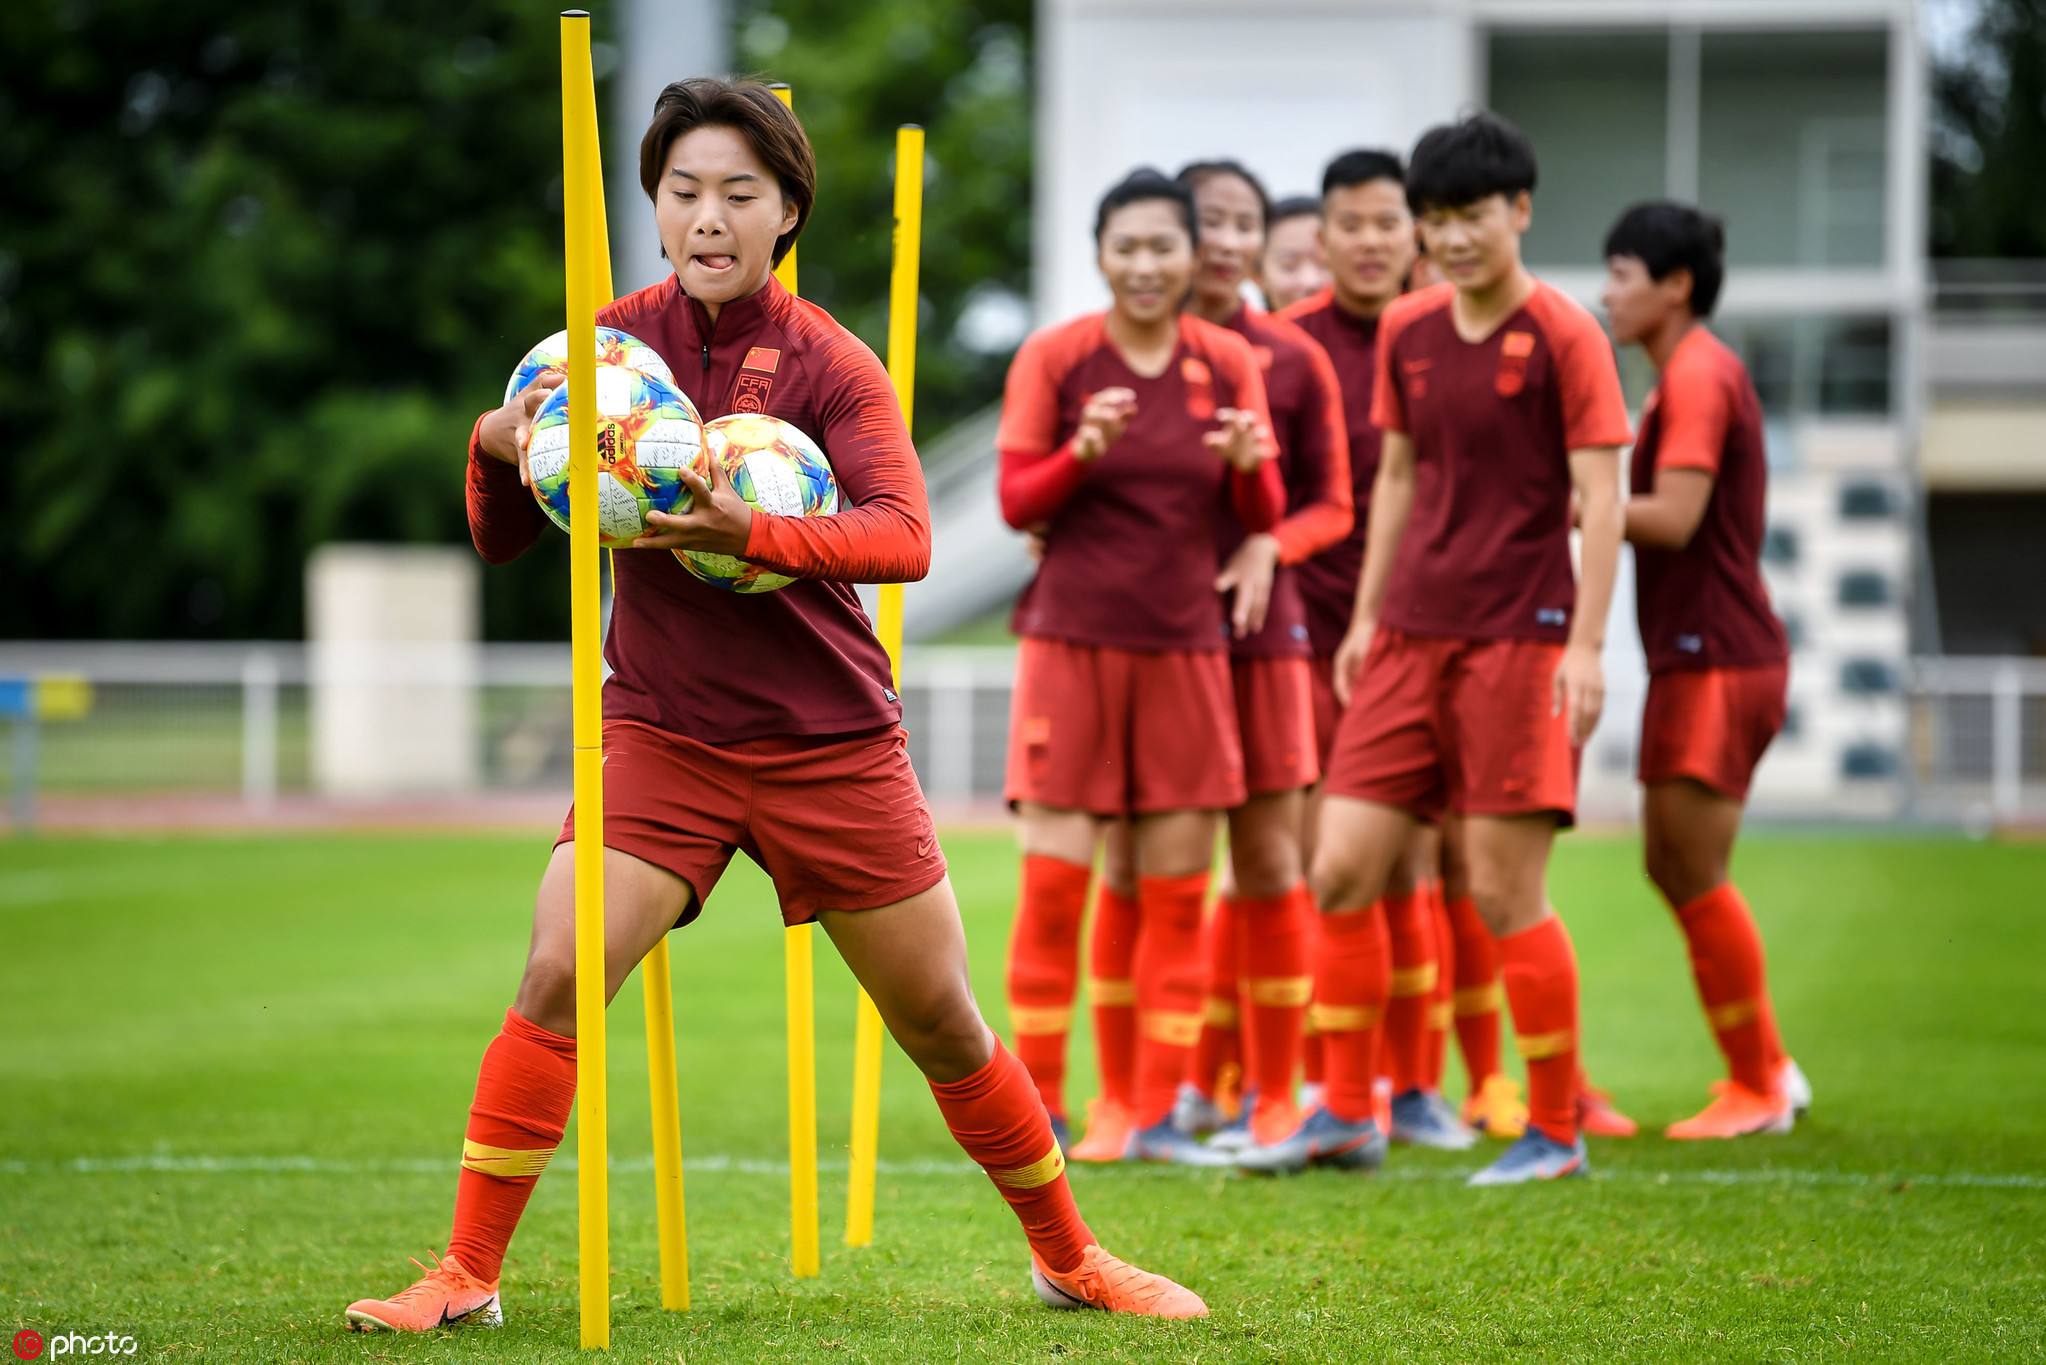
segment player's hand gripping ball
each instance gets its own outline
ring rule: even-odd
[[[610,549],[629,548],[646,530],[646,514],[686,506],[689,494],[680,472],[686,468],[701,469],[704,435],[701,420],[687,397],[669,381],[647,371],[618,363],[606,363],[601,359],[595,372],[597,419],[597,515],[600,544]],[[565,531],[570,527],[569,450],[569,385],[565,383],[554,389],[535,415],[526,454],[532,490],[548,517]]]
[[[716,461],[734,490],[758,512],[786,516],[827,516],[839,510],[839,495],[832,469],[820,448],[803,431],[773,416],[738,413],[714,419],[703,427],[705,454]],[[777,590],[795,580],[735,556],[690,550],[675,550],[675,554],[689,572],[706,583],[732,592],[753,593]]]
[[[596,327],[596,362],[598,366],[618,365],[644,372],[673,385],[673,374],[658,353],[638,338],[614,328]],[[508,382],[504,401],[508,403],[543,374],[554,372],[565,376],[567,367],[567,331],[557,332],[533,347],[515,370]]]

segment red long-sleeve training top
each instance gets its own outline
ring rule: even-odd
[[[615,554],[614,606],[605,655],[613,670],[604,692],[605,718],[636,720],[707,743],[731,743],[764,737],[851,734],[899,722],[901,710],[886,657],[851,583],[919,580],[930,568],[931,530],[923,477],[886,373],[871,351],[825,312],[769,281],[759,292],[723,306],[715,321],[670,278],[601,308],[597,322],[629,332],[659,353],[706,421],[731,412],[762,412],[784,419],[811,436],[828,457],[841,493],[841,512],[807,519],[754,512],[744,557],[799,578],[778,592],[737,595],[700,582],[667,551],[625,550]],[[472,433],[467,476],[468,517],[475,546],[487,562],[503,563],[530,548],[547,521],[514,467],[483,453]]]

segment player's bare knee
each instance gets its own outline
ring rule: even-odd
[[[898,1044],[929,1080],[943,1083],[962,1079],[984,1067],[992,1055],[992,1036],[970,996],[955,996],[934,1000],[897,1013],[890,1029]]]
[[[1235,894],[1248,899],[1267,900],[1282,896],[1301,880],[1301,862],[1297,846],[1282,838],[1249,843],[1240,850],[1232,850],[1231,866]]]
[[[1376,899],[1378,891],[1366,889],[1366,879],[1356,858],[1326,848],[1317,854],[1309,879],[1311,889],[1318,907],[1325,911],[1354,908]]]
[[[541,951],[533,954],[526,964],[513,1007],[519,1015],[542,1029],[566,1036],[575,1035],[575,978],[573,956]]]

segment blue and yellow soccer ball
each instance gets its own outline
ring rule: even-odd
[[[758,511],[785,516],[817,516],[834,514],[839,508],[839,493],[831,467],[820,448],[798,428],[773,416],[739,413],[718,418],[703,426],[705,455],[717,461],[736,492]],[[728,591],[750,593],[774,591],[795,580],[732,555],[679,550],[674,553],[690,573],[708,584]]]
[[[618,365],[644,372],[672,385],[675,379],[667,364],[654,349],[636,337],[614,328],[596,327],[596,362],[599,366]],[[555,333],[532,348],[514,371],[507,385],[504,401],[508,402],[542,375],[551,372],[565,373],[567,365],[567,331]]]
[[[686,507],[690,498],[681,470],[703,472],[704,426],[689,399],[672,383],[651,373],[618,363],[600,363],[595,372],[597,402],[597,513],[600,544],[608,548],[626,548],[646,530],[647,513]],[[568,383],[553,390],[534,417],[527,454],[532,491],[548,517],[565,532],[570,527]]]

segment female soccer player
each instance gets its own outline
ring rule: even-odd
[[[1175,177],[1191,191],[1200,233],[1189,312],[1243,336],[1252,346],[1263,372],[1289,514],[1268,532],[1246,534],[1232,517],[1225,520],[1221,589],[1231,595],[1231,670],[1249,799],[1227,813],[1231,878],[1204,930],[1207,994],[1201,1035],[1174,1122],[1185,1133],[1217,1128],[1224,1117],[1216,1101],[1223,1066],[1240,1053],[1246,1093],[1257,1097],[1213,1144],[1226,1149],[1244,1139],[1281,1137],[1298,1121],[1291,1095],[1311,978],[1310,948],[1315,924],[1300,845],[1305,792],[1318,776],[1306,609],[1290,568],[1344,538],[1351,526],[1351,489],[1339,387],[1325,352],[1299,328],[1246,307],[1241,292],[1262,251],[1268,199],[1253,173],[1234,161],[1191,163]],[[1127,846],[1127,828],[1118,824],[1113,835],[1093,937],[1093,990],[1100,1019],[1103,994],[1114,998],[1118,950],[1126,957],[1131,937],[1124,928],[1132,876],[1118,867]],[[1097,1028],[1097,1047],[1114,1047],[1118,1034]],[[1113,1076],[1121,1059],[1103,1053],[1102,1075]]]
[[[1536,159],[1524,135],[1494,115],[1480,114],[1424,134],[1409,163],[1406,190],[1431,256],[1450,281],[1390,304],[1380,325],[1373,415],[1384,436],[1353,623],[1337,655],[1334,682],[1347,701],[1331,760],[1312,876],[1326,939],[1316,986],[1317,1008],[1355,1011],[1355,1026],[1327,1028],[1329,1102],[1284,1143],[1246,1154],[1245,1163],[1273,1170],[1346,1159],[1370,1146],[1368,989],[1384,972],[1371,914],[1417,821],[1459,814],[1471,897],[1498,942],[1507,997],[1529,1076],[1529,1129],[1474,1183],[1498,1184],[1571,1175],[1585,1166],[1578,1110],[1578,979],[1569,937],[1547,901],[1546,867],[1555,832],[1573,819],[1577,753],[1594,728],[1604,700],[1600,652],[1621,533],[1617,449],[1631,435],[1610,346],[1588,313],[1523,268],[1518,242],[1530,223]],[[1574,576],[1569,544],[1573,495],[1583,524],[1581,570]]]
[[[1310,195],[1296,195],[1283,198],[1271,207],[1264,246],[1257,263],[1258,283],[1269,311],[1276,313],[1328,286],[1331,275],[1322,241],[1321,220],[1322,204]]]
[[[1730,1073],[1704,1111],[1667,1129],[1671,1138],[1722,1138],[1789,1131],[1808,1094],[1801,1074],[1784,1054],[1766,984],[1761,937],[1742,895],[1728,878],[1729,863],[1752,773],[1785,718],[1788,640],[1771,607],[1760,571],[1766,476],[1762,416],[1743,362],[1702,324],[1715,305],[1725,276],[1720,222],[1688,205],[1657,201],[1633,206],[1618,219],[1604,242],[1608,274],[1602,297],[1616,341],[1643,347],[1661,376],[1644,410],[1633,454],[1625,537],[1635,545],[1638,623],[1651,677],[1640,742],[1646,870],[1684,932],[1701,1001]]]
[[[802,230],[814,200],[815,162],[803,128],[763,84],[696,78],[666,87],[641,145],[640,175],[673,276],[600,310],[599,319],[653,345],[704,414],[765,410],[815,436],[834,466],[845,510],[811,520],[752,512],[714,467],[685,512],[656,516],[636,550],[619,554],[605,700],[606,999],[658,939],[698,915],[735,849],[743,848],[773,879],[786,923],[819,920],[907,1053],[925,1073],[950,1130],[1013,1207],[1031,1245],[1033,1285],[1046,1304],[1165,1316],[1204,1315],[1197,1295],[1103,1252],[1076,1210],[1046,1112],[1026,1071],[984,1024],[969,988],[963,931],[928,811],[908,760],[888,663],[850,583],[920,578],[930,562],[928,510],[916,460],[885,373],[870,352],[819,308],[788,295],[770,275]],[[485,1051],[464,1145],[448,1254],[416,1284],[388,1300],[360,1300],[346,1311],[351,1327],[416,1331],[457,1322],[498,1324],[501,1261],[533,1185],[562,1137],[575,1089],[572,811],[540,884],[529,960],[501,1032]],[[523,479],[527,430],[542,393],[535,389],[480,417],[470,443],[466,489],[472,537],[486,561],[505,562],[532,546],[545,522]],[[800,579],[775,594],[738,596],[696,581],[670,552],[688,548],[740,555]]]
[[[1227,623],[1216,589],[1223,518],[1230,506],[1248,530],[1269,530],[1283,512],[1283,486],[1266,447],[1270,418],[1259,364],[1244,338],[1180,311],[1193,280],[1197,230],[1189,191],[1147,168],[1120,181],[1100,202],[1094,232],[1112,306],[1033,334],[1011,364],[999,437],[1001,513],[1013,527],[1043,531],[1043,558],[1014,615],[1020,642],[1008,757],[1007,793],[1019,816],[1024,870],[1007,980],[1017,1047],[1054,1115],[1063,1116],[1065,1052],[1076,983],[1080,919],[1103,821],[1132,820],[1137,878],[1137,927],[1127,975],[1137,1035],[1129,1113],[1115,1100],[1098,1104],[1087,1155],[1213,1163],[1223,1159],[1172,1128],[1169,1115],[1200,1025],[1199,929],[1218,813],[1243,803],[1246,788],[1230,681]]]

